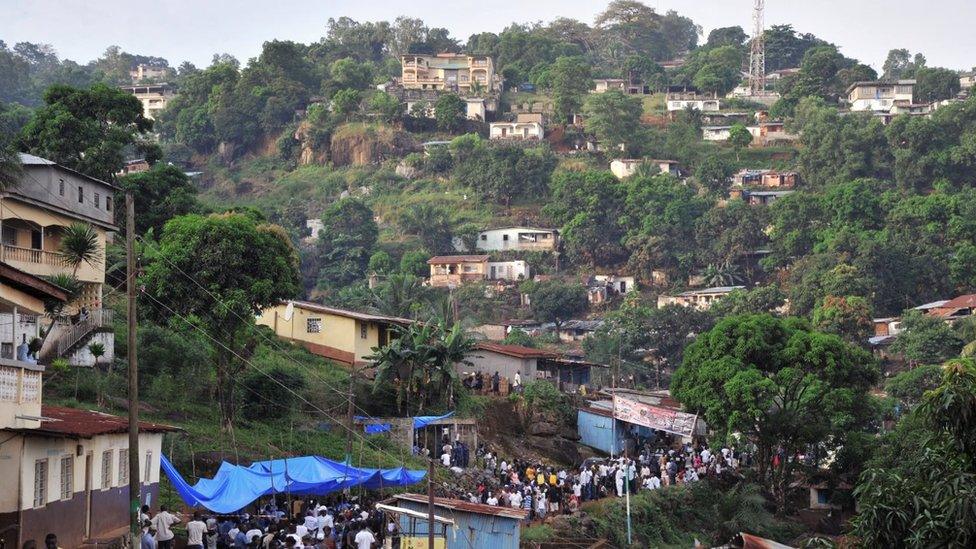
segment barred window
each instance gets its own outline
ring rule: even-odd
[[[74,489],[73,464],[73,456],[66,456],[61,459],[60,467],[61,473],[60,484],[61,482],[61,500],[69,500],[73,497]]]
[[[321,333],[322,320],[321,318],[307,318],[307,333]]]
[[[107,450],[103,452],[102,459],[102,484],[101,486],[103,490],[111,487],[112,483],[111,481],[112,477],[112,450]]]
[[[48,459],[35,460],[34,485],[34,498],[33,505],[35,508],[45,506],[47,502],[48,468]]]
[[[146,483],[149,483],[151,478],[152,458],[152,451],[148,450],[146,453],[144,471],[144,477],[143,481]]]
[[[119,486],[124,486],[128,484],[129,480],[129,449],[123,449],[119,451]]]

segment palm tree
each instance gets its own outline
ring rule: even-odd
[[[733,286],[745,280],[737,263],[727,260],[719,264],[711,264],[707,266],[703,273],[704,282],[710,286]]]
[[[371,294],[371,306],[379,312],[387,315],[403,317],[411,317],[414,310],[414,304],[421,304],[426,300],[427,288],[422,285],[421,279],[409,274],[399,273],[390,274]]]
[[[72,276],[77,276],[77,272],[82,263],[87,263],[93,267],[97,267],[103,256],[97,233],[93,226],[80,223],[74,223],[64,229],[59,249],[66,263],[73,268]]]

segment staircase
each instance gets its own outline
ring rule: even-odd
[[[39,361],[46,364],[57,358],[65,358],[87,342],[94,333],[112,328],[114,316],[114,311],[107,309],[97,309],[89,312],[88,317],[84,319],[80,319],[72,324],[61,324],[57,323],[50,329],[54,330],[50,335],[39,353]]]

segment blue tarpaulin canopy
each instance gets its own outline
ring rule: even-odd
[[[425,427],[431,423],[440,420],[449,418],[454,415],[453,411],[444,415],[438,416],[417,416],[413,417],[413,427],[415,430]],[[364,429],[367,434],[374,434],[391,431],[391,424],[385,423],[379,424],[365,424]],[[376,419],[369,416],[355,416],[356,420],[360,421]]]
[[[453,411],[441,416],[415,416],[413,419],[413,426],[415,430],[425,427],[431,423],[439,420],[448,418],[454,415]]]
[[[422,470],[409,470],[403,467],[391,469],[367,469],[359,468],[318,456],[307,456],[258,462],[246,467],[223,462],[213,479],[200,479],[193,487],[187,483],[165,456],[161,456],[161,467],[183,500],[190,506],[202,506],[216,513],[231,513],[239,510],[261,497],[283,492],[299,495],[321,495],[355,486],[362,486],[368,489],[410,485],[421,481],[427,473]]]

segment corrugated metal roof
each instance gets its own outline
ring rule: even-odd
[[[341,309],[310,302],[293,300],[294,306],[308,310],[330,314],[364,321],[383,322],[404,325],[416,322],[411,319],[359,312]]]
[[[481,342],[476,345],[476,349],[502,354],[519,358],[558,358],[558,354],[543,350],[516,345],[509,345],[485,342]]]
[[[39,428],[26,430],[32,432],[37,432],[85,438],[105,434],[127,433],[129,425],[128,419],[102,412],[44,405],[40,413],[46,419],[42,420]],[[177,427],[147,422],[139,422],[140,431],[147,432],[160,432],[179,431]]]
[[[730,293],[735,290],[745,289],[745,286],[723,286],[721,287],[716,287],[687,291],[678,295],[683,296],[688,296],[710,294]]]
[[[33,155],[26,153],[18,153],[20,161],[23,165],[56,165],[56,163],[52,161]]]
[[[435,506],[462,512],[495,516],[519,520],[524,520],[527,515],[527,511],[505,507],[473,503],[461,500],[436,497],[434,499]],[[418,503],[428,503],[428,497],[424,495],[408,493],[404,494],[396,494],[394,497],[398,500],[403,500]]]
[[[488,255],[449,255],[447,256],[436,256],[431,258],[426,262],[429,264],[439,264],[465,262],[484,262],[488,261],[489,257]]]

